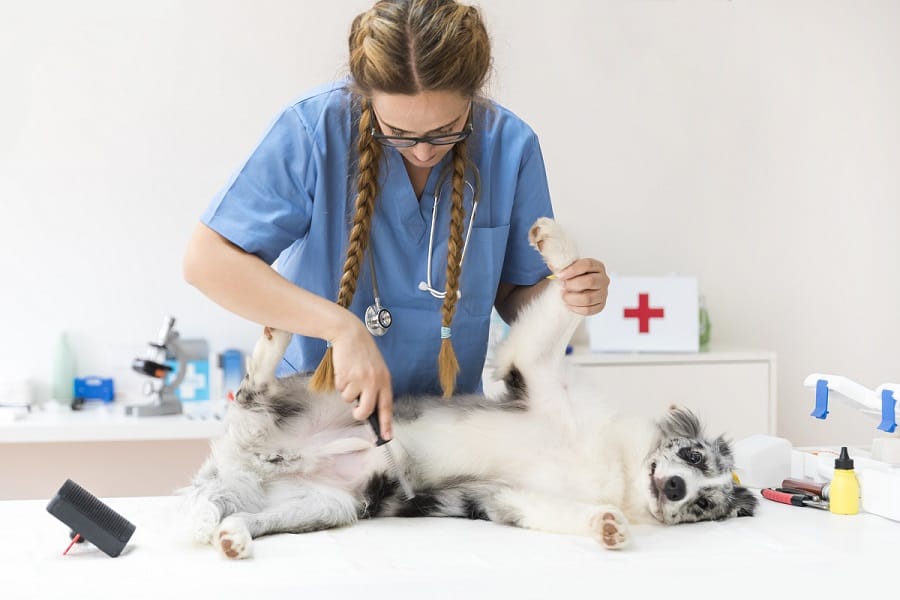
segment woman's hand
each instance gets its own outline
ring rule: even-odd
[[[603,263],[595,259],[582,257],[557,273],[557,277],[563,284],[563,300],[573,312],[587,316],[599,313],[604,307],[606,303],[610,281]]]
[[[388,441],[392,436],[392,389],[390,373],[372,337],[361,322],[348,312],[346,324],[332,340],[332,354],[335,377],[335,387],[345,401],[349,403],[359,400],[359,404],[353,410],[353,417],[362,422],[377,408],[383,438]]]

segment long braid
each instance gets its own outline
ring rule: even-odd
[[[362,262],[369,242],[371,220],[378,191],[378,171],[381,155],[381,147],[372,136],[372,127],[374,120],[374,114],[370,102],[364,98],[361,102],[361,114],[359,124],[358,147],[359,161],[357,179],[357,194],[355,202],[355,212],[349,238],[346,258],[337,299],[337,303],[344,308],[349,308],[354,296]],[[334,368],[331,344],[328,344],[324,355],[309,383],[310,390],[318,391],[329,391],[334,389]]]
[[[467,163],[465,140],[454,145],[453,172],[450,223],[450,233],[448,239],[448,258],[446,274],[446,292],[441,310],[442,314],[441,346],[438,358],[439,377],[444,397],[450,397],[455,390],[456,380],[459,370],[459,364],[450,337],[450,330],[457,305],[462,254],[464,247],[463,233],[465,216],[464,211],[465,168]]]
[[[470,99],[478,96],[487,78],[491,63],[490,40],[478,9],[453,0],[379,0],[368,10],[358,15],[352,23],[348,38],[350,71],[353,91],[364,100],[360,126],[356,213],[338,299],[342,306],[350,306],[367,241],[374,198],[377,193],[377,168],[381,148],[372,138],[370,128],[375,119],[369,100],[376,93],[412,96],[429,91],[455,92]],[[454,170],[447,272],[446,296],[441,309],[441,345],[438,361],[440,383],[445,396],[453,395],[459,366],[450,338],[450,329],[457,305],[463,249],[464,215],[463,201],[466,149],[463,141],[454,146]],[[329,347],[310,385],[330,388],[333,383],[331,352]]]

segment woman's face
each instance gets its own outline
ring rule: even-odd
[[[390,94],[375,92],[370,97],[381,134],[392,136],[405,136],[420,137],[459,132],[465,128],[469,113],[470,99],[456,92],[444,91],[430,91],[411,95]],[[397,149],[409,164],[417,168],[429,168],[435,166],[447,152],[452,149],[454,145],[437,145],[421,142],[414,146]]]

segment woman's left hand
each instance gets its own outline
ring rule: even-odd
[[[563,300],[573,312],[587,316],[599,313],[604,307],[606,303],[610,281],[603,263],[595,259],[589,258],[580,258],[556,274],[563,285]]]

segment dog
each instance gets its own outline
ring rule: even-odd
[[[570,397],[563,376],[565,347],[582,319],[563,304],[559,280],[550,280],[545,290],[523,309],[496,353],[496,377],[505,383],[505,391],[495,396],[402,397],[395,399],[391,467],[367,422],[356,421],[338,393],[313,393],[307,389],[308,375],[275,378],[275,370],[292,335],[266,328],[248,361],[247,374],[226,414],[226,433],[212,443],[211,454],[189,485],[178,493],[186,500],[194,538],[217,547],[229,559],[250,557],[252,538],[280,532],[300,533],[350,525],[361,519],[380,517],[444,516],[477,519],[542,531],[592,536],[606,549],[622,549],[631,541],[630,523],[674,524],[752,516],[758,502],[748,489],[734,483],[731,443],[723,436],[707,438],[695,413],[675,406],[657,421],[614,412],[599,399]],[[554,273],[578,258],[576,247],[554,220],[542,218],[532,226],[528,239]],[[416,496],[408,500],[398,484],[398,468],[409,479]]]

